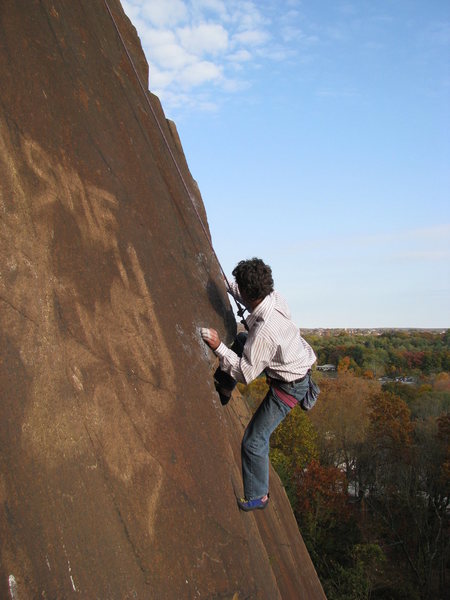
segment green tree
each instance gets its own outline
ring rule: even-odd
[[[289,414],[278,427],[272,435],[270,442],[271,449],[270,454],[271,461],[285,487],[292,506],[295,510],[297,501],[296,490],[296,481],[299,473],[314,459],[318,457],[317,434],[306,412],[297,406]]]

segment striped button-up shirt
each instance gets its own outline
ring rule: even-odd
[[[236,381],[248,384],[264,371],[268,376],[288,382],[301,378],[306,374],[316,360],[315,354],[311,347],[301,336],[299,328],[292,322],[289,308],[285,300],[278,292],[274,291],[266,297],[252,312],[247,319],[247,323],[249,330],[242,357],[240,357],[221,342],[215,352],[220,360],[220,366],[222,370],[230,374]],[[238,300],[242,302],[237,284],[233,282],[230,291]]]

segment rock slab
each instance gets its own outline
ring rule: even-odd
[[[249,414],[238,397],[225,410],[219,403],[211,381],[214,359],[199,337],[199,327],[214,324],[228,342],[236,328],[210,240],[201,196],[188,168],[174,124],[167,121],[157,98],[147,91],[148,68],[135,31],[117,0],[6,0],[0,3],[0,334],[0,597],[14,600],[83,598],[92,599],[321,599],[325,598],[278,478],[272,473],[271,506],[259,515],[239,513],[234,497],[241,492],[239,444]]]

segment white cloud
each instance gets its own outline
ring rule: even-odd
[[[217,112],[219,109],[219,104],[206,97],[201,94],[183,93],[178,88],[176,92],[174,92],[169,89],[161,89],[155,88],[154,91],[163,103],[175,108],[191,109],[198,110],[205,112]]]
[[[181,46],[174,33],[168,30],[147,29],[143,37],[143,41],[147,46],[149,50],[150,62],[158,65],[161,70],[168,70],[181,69],[191,64],[197,60],[195,56],[190,54]]]
[[[123,7],[137,29],[149,64],[149,87],[168,103],[165,107],[185,106],[214,110],[225,100],[227,94],[235,94],[249,87],[256,69],[261,68],[261,60],[276,62],[284,61],[298,54],[299,39],[303,34],[292,21],[299,17],[297,0],[285,0],[285,10],[274,9],[271,4],[262,5],[253,0],[122,0]],[[185,94],[192,94],[193,102],[186,102]],[[213,100],[219,89],[222,93],[218,101]],[[176,100],[178,94],[182,99],[181,103]],[[292,12],[288,7],[296,7]],[[301,41],[305,44],[305,35]]]
[[[281,33],[284,40],[288,42],[295,40],[300,40],[303,36],[304,35],[301,29],[297,27],[291,25],[287,25],[282,28],[282,29]]]
[[[257,30],[246,30],[236,34],[233,37],[233,41],[240,44],[257,45],[261,45],[265,43],[270,37],[268,33],[262,30]]]
[[[170,30],[166,29],[159,29],[152,27],[146,27],[143,32],[142,38],[144,42],[154,47],[163,45],[176,43],[176,37],[174,32]]]
[[[227,59],[234,62],[246,62],[250,60],[251,60],[252,56],[250,52],[249,51],[245,49],[241,49],[231,54],[227,55]]]
[[[220,83],[225,91],[233,93],[244,90],[248,89],[249,85],[247,82],[241,80],[233,79],[225,79]]]
[[[152,0],[149,2],[142,2],[141,5],[142,16],[150,21],[153,25],[162,27],[176,25],[187,18],[188,13],[186,4],[181,0]]]
[[[190,87],[194,87],[209,81],[218,81],[222,76],[222,69],[214,63],[207,61],[200,61],[186,67],[179,75],[180,82],[183,86]]]
[[[204,53],[211,54],[217,54],[227,49],[228,45],[228,34],[222,25],[217,24],[202,23],[194,27],[187,26],[177,29],[177,35],[183,47],[188,51],[200,55]]]
[[[213,12],[225,19],[227,15],[227,10],[225,2],[221,0],[192,0],[192,5],[195,11],[203,13],[203,11],[208,11]]]
[[[276,62],[283,62],[288,60],[297,54],[285,47],[281,46],[265,47],[265,46],[256,50],[256,55],[266,60],[270,60]]]
[[[316,44],[320,41],[317,35],[313,35],[307,34],[299,27],[294,25],[289,24],[282,27],[280,32],[284,42],[289,43],[294,42],[302,44],[304,46],[311,46]]]
[[[162,71],[153,63],[149,63],[149,86],[151,90],[158,95],[160,94],[155,90],[161,90],[168,89],[174,81],[176,77],[176,72],[166,70]]]
[[[135,25],[135,19],[139,16],[140,8],[136,4],[131,1],[127,0],[122,0],[122,6],[124,10],[128,17],[132,20]]]
[[[237,1],[230,9],[230,14],[231,20],[235,23],[237,23],[242,30],[250,30],[257,29],[261,27],[269,25],[269,19],[263,15],[257,7],[255,3],[248,1],[245,2],[241,1]]]

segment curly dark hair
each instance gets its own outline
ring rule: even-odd
[[[243,260],[239,262],[232,272],[239,287],[241,294],[243,294],[251,301],[263,299],[273,291],[274,282],[272,276],[272,269],[259,258],[253,258],[248,260]]]

